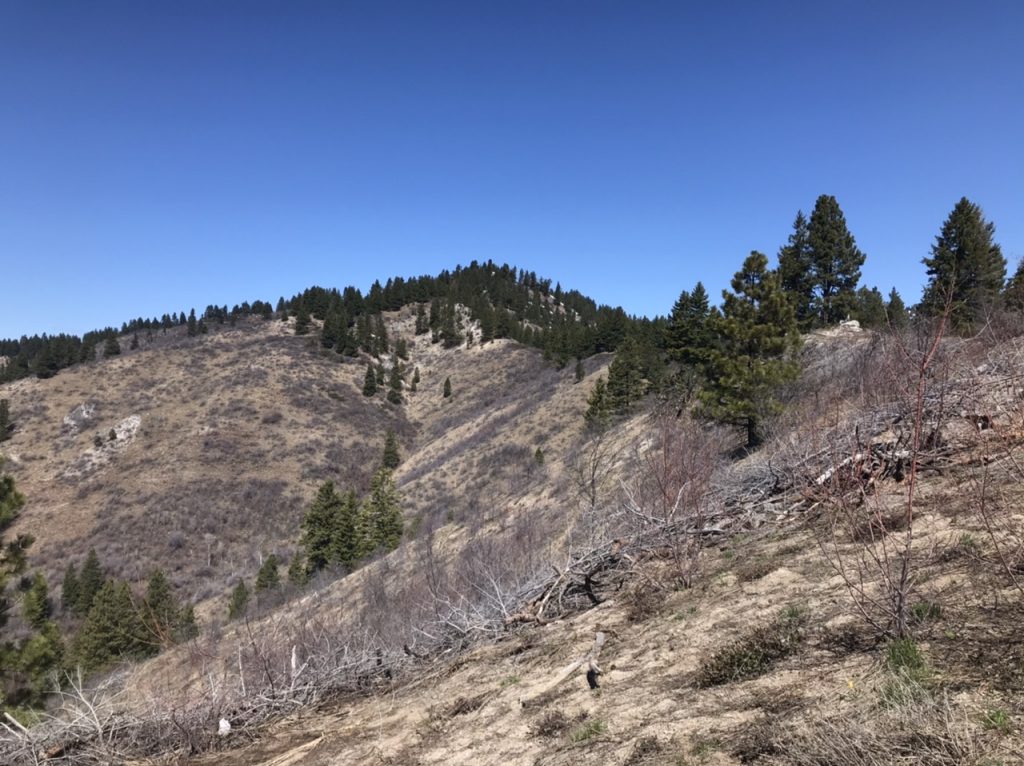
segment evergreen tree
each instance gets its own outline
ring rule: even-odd
[[[371,551],[379,549],[392,550],[398,546],[403,533],[403,522],[398,493],[389,470],[381,468],[373,477],[369,495],[366,500],[363,511],[365,520],[367,550]]]
[[[335,348],[339,341],[343,330],[340,324],[340,315],[334,311],[329,311],[326,316],[323,323],[320,336],[321,344],[322,348]]]
[[[443,398],[446,399],[452,397],[452,388],[451,384],[450,377],[446,377],[443,386]]]
[[[279,561],[275,554],[272,553],[267,556],[258,572],[255,584],[255,591],[258,593],[269,590],[277,590],[280,586],[280,580],[278,571]]]
[[[382,314],[378,314],[375,321],[374,337],[375,349],[374,354],[377,356],[382,356],[387,354],[389,349],[389,340],[385,322]]]
[[[182,612],[178,623],[174,637],[175,641],[179,643],[190,641],[199,636],[199,627],[196,620],[194,608],[192,605],[188,605]],[[268,308],[270,304],[265,304]],[[270,318],[265,316],[264,319]]]
[[[94,548],[90,550],[79,574],[78,580],[77,599],[74,606],[73,612],[76,616],[83,617],[87,615],[91,608],[94,598],[105,583],[105,577]]]
[[[377,391],[377,378],[373,366],[368,363],[366,369],[362,391],[363,395],[367,397],[371,397],[375,395]]]
[[[414,367],[413,374],[409,390],[412,392],[416,392],[418,385],[420,381],[420,376],[419,367]]]
[[[645,386],[639,360],[636,341],[630,337],[621,345],[609,367],[607,383],[607,399],[611,410],[617,414],[623,415],[629,412],[634,402],[642,398],[645,393]]]
[[[108,358],[122,354],[117,338],[112,335],[107,337],[104,343],[104,358]]]
[[[232,591],[229,601],[228,612],[228,616],[229,620],[239,619],[247,614],[249,599],[249,590],[245,584],[244,580],[240,580]]]
[[[294,331],[297,336],[305,335],[309,333],[311,325],[311,318],[309,313],[304,304],[300,303],[296,315],[296,319]]]
[[[148,581],[143,613],[144,621],[150,641],[160,646],[168,646],[174,642],[175,632],[178,627],[180,618],[180,609],[165,574],[159,567],[152,572]]]
[[[430,324],[426,314],[424,304],[421,303],[417,305],[415,323],[415,335],[422,335],[428,333],[430,330]]]
[[[733,292],[723,291],[723,314],[712,319],[712,330],[716,338],[716,346],[709,355],[707,363],[707,382],[699,397],[704,415],[720,422],[745,427],[748,447],[756,447],[762,439],[765,419],[780,409],[774,394],[779,385],[796,377],[800,367],[794,356],[800,342],[793,308],[779,286],[777,276],[767,269],[768,259],[761,253],[752,252],[731,282]]]
[[[463,338],[460,327],[454,302],[446,302],[442,310],[441,321],[438,333],[438,338],[441,342],[444,348],[453,348],[459,346],[463,342]]]
[[[85,670],[96,670],[121,659],[139,659],[154,654],[159,646],[147,637],[146,632],[134,603],[127,583],[112,581],[105,582],[97,593],[86,618],[74,641],[73,656]]]
[[[313,574],[327,567],[334,559],[336,518],[342,505],[342,498],[338,493],[333,482],[328,480],[321,485],[314,500],[307,511],[302,524],[303,534],[301,542],[305,553],[308,571]]]
[[[3,670],[15,670],[18,678],[6,678],[7,693],[5,701],[9,707],[41,707],[45,705],[48,693],[53,689],[52,674],[63,665],[64,648],[59,629],[55,623],[46,619],[39,627],[37,632],[25,639],[12,654],[9,663],[0,663],[10,665]]]
[[[300,552],[296,551],[291,558],[287,575],[289,581],[293,586],[301,588],[308,584],[309,580],[309,576],[304,558]]]
[[[399,447],[396,435],[393,431],[388,431],[386,435],[385,440],[382,461],[382,467],[391,470],[397,468],[400,463]]]
[[[704,357],[710,344],[710,337],[707,325],[710,313],[707,293],[702,283],[698,281],[692,293],[684,290],[674,305],[665,332],[665,346],[670,359],[688,365],[698,365]]]
[[[815,287],[814,270],[810,243],[808,222],[802,211],[798,211],[791,234],[786,245],[781,248],[778,255],[778,270],[780,285],[793,305],[798,323],[802,328],[807,328],[814,323],[813,306]]]
[[[584,416],[586,422],[589,428],[596,430],[601,430],[606,426],[611,415],[612,407],[610,402],[605,378],[601,376],[595,383],[588,398],[588,406]]]
[[[394,344],[395,350],[395,356],[400,359],[407,361],[409,357],[407,341],[403,338],[397,338]]]
[[[0,443],[10,438],[11,432],[10,409],[8,399],[0,399]]]
[[[359,502],[355,492],[350,490],[342,498],[335,515],[332,529],[331,550],[331,559],[348,571],[352,571],[366,551],[366,542],[363,537],[364,531],[361,527]]]
[[[951,325],[960,330],[969,329],[983,311],[997,301],[1003,288],[1006,272],[1006,261],[998,244],[994,242],[995,225],[985,220],[980,207],[962,197],[944,223],[941,231],[931,249],[931,256],[923,259],[929,279],[923,294],[920,308],[924,316],[940,316],[949,304]]]
[[[389,373],[388,384],[387,400],[393,404],[401,404],[403,400],[402,393],[402,380],[397,360],[396,359]]]
[[[886,326],[887,320],[885,300],[876,286],[872,288],[860,287],[856,294],[856,305],[853,314],[853,318],[857,319],[862,326],[868,328],[880,328]]]
[[[187,333],[188,337],[195,337],[198,333],[198,324],[195,310],[194,308],[190,310],[187,321]]]
[[[61,605],[62,611],[66,614],[72,614],[79,597],[79,583],[77,569],[73,563],[66,568],[62,583],[61,600]]]
[[[582,359],[577,358],[574,370],[574,381],[577,383],[581,382],[585,376],[585,368]]]
[[[856,246],[854,238],[847,228],[845,218],[835,197],[822,194],[817,200],[808,225],[807,236],[808,250],[815,289],[814,311],[820,324],[829,325],[844,320],[854,307],[856,290],[860,277],[860,269],[866,258]]]
[[[51,607],[47,584],[44,575],[38,572],[33,575],[31,584],[22,599],[22,613],[27,623],[35,630],[40,630],[51,615]]]
[[[1021,259],[1011,279],[1008,281],[1003,294],[1003,301],[1004,305],[1008,310],[1018,312],[1024,311],[1024,259]],[[2,429],[2,409],[0,410],[0,429]],[[0,440],[4,439],[3,438],[2,430],[0,430]],[[0,407],[2,407],[2,402],[0,402]]]
[[[378,362],[374,369],[375,369],[376,383],[379,388],[384,386],[386,381],[386,376],[384,368],[382,363]]]
[[[888,325],[894,330],[901,330],[905,328],[909,322],[909,316],[907,310],[903,301],[896,289],[892,288],[890,292],[888,301],[886,305],[886,313]]]

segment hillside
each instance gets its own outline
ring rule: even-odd
[[[648,404],[604,433],[587,432],[581,416],[588,393],[609,359],[588,359],[583,382],[512,340],[445,348],[415,336],[413,309],[385,314],[389,335],[406,340],[422,381],[401,406],[361,394],[364,360],[340,361],[282,323],[252,319],[196,339],[171,333],[152,348],[4,386],[18,424],[8,447],[19,486],[31,499],[16,527],[39,537],[33,555],[53,576],[94,544],[117,574],[141,580],[155,562],[200,606],[201,637],[108,677],[65,701],[64,724],[38,727],[27,740],[11,730],[11,754],[45,751],[70,764],[148,756],[148,762],[212,764],[445,763],[1016,764],[1024,647],[1016,631],[1021,599],[1018,565],[1024,526],[1018,513],[1022,426],[1019,341],[946,340],[930,358],[927,336],[886,337],[849,328],[820,331],[804,339],[803,375],[783,392],[787,407],[760,450],[737,452],[737,433],[693,424],[682,410]],[[240,624],[223,622],[227,590],[237,576],[251,577],[266,552],[292,553],[304,507],[324,478],[364,490],[389,429],[399,434],[403,459],[396,473],[409,534],[403,546],[342,579],[323,578],[277,607]],[[893,640],[893,596],[901,598],[909,644]],[[590,655],[601,688],[591,690],[584,675]],[[233,725],[231,735],[216,735],[221,717]]]
[[[80,563],[93,546],[113,576],[142,581],[155,564],[165,568],[191,602],[223,597],[235,577],[252,575],[266,554],[276,551],[286,560],[297,542],[302,516],[318,484],[328,479],[363,492],[379,462],[385,433],[394,430],[407,457],[397,473],[408,524],[435,526],[457,518],[476,522],[525,492],[524,475],[537,485],[548,480],[533,470],[536,447],[562,456],[580,431],[581,393],[573,387],[571,370],[559,372],[533,351],[507,341],[445,351],[413,336],[412,311],[387,315],[393,337],[408,337],[411,365],[420,368],[422,382],[401,407],[361,394],[366,361],[319,354],[315,338],[295,336],[289,324],[252,319],[199,338],[186,338],[183,328],[115,358],[73,367],[50,379],[21,379],[2,387],[18,422],[11,440],[5,444],[10,469],[31,503],[13,531],[34,534],[33,560],[57,583],[67,563]],[[457,393],[446,401],[440,388],[449,376]]]

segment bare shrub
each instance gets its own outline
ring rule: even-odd
[[[909,634],[911,606],[917,586],[914,526],[917,510],[917,486],[922,465],[940,450],[951,407],[951,359],[942,343],[947,317],[942,317],[934,324],[921,324],[907,336],[890,335],[881,346],[876,380],[864,402],[869,406],[883,392],[883,413],[897,412],[886,441],[873,441],[874,430],[863,441],[859,427],[843,438],[837,435],[831,446],[831,467],[812,481],[811,492],[824,512],[824,522],[818,529],[819,547],[830,566],[842,577],[855,612],[879,632],[901,638]],[[903,490],[897,496],[881,491],[882,482],[890,479],[902,483]]]
[[[675,418],[665,413],[656,419],[647,439],[635,449],[626,479],[622,483],[622,512],[618,520],[620,533],[638,538],[649,537],[652,545],[663,545],[672,562],[672,577],[679,586],[690,587],[698,573],[706,523],[712,500],[712,479],[721,462],[724,441],[719,431],[702,427],[684,413]]]

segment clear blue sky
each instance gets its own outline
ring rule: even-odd
[[[1024,6],[1017,2],[575,2],[427,2],[52,2],[0,0],[0,338],[38,332],[79,332],[136,317],[291,294],[313,284],[367,288],[374,278],[435,272],[475,259],[514,263],[637,314],[667,313],[679,292],[702,279],[716,298],[750,249],[776,255],[799,208],[809,211],[819,193],[835,194],[867,259],[863,281],[915,301],[925,278],[921,260],[955,201],[965,195],[983,207],[1013,268],[1024,252]]]

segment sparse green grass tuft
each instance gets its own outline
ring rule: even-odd
[[[607,731],[607,726],[601,719],[592,719],[571,732],[569,736],[571,742],[576,743],[583,743]]]
[[[1004,735],[1009,734],[1012,728],[1009,714],[1004,710],[1000,709],[988,710],[982,718],[982,724],[986,730],[995,731]]]
[[[702,663],[697,675],[696,683],[697,687],[708,687],[756,677],[764,674],[778,661],[794,653],[802,643],[807,613],[797,607],[787,607],[774,622],[754,629],[750,633],[727,646]]]
[[[926,601],[915,603],[911,608],[910,613],[913,620],[918,623],[921,623],[938,620],[942,615],[942,609],[940,605],[934,602]]]

